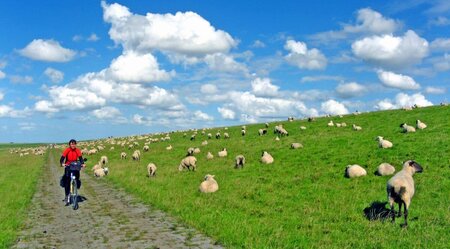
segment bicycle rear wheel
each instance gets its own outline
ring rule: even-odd
[[[78,193],[77,184],[75,179],[72,179],[71,184],[71,201],[73,209],[74,210],[78,209]]]

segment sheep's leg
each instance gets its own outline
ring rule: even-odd
[[[389,197],[390,210],[390,214],[392,218],[391,222],[394,223],[395,221],[395,213],[394,206],[394,202],[393,197],[392,199],[389,195],[388,197]]]
[[[409,225],[407,223],[408,212],[408,208],[405,202],[404,209],[404,217],[405,221],[404,226],[405,226]]]
[[[397,217],[401,217],[402,215],[402,206],[403,202],[401,202],[403,201],[399,202],[399,212],[397,216]]]

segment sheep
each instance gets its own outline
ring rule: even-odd
[[[401,217],[401,209],[402,203],[404,206],[404,218],[405,222],[402,226],[407,226],[407,219],[409,207],[413,196],[415,191],[413,176],[416,173],[421,173],[423,170],[422,166],[416,162],[412,160],[407,160],[403,165],[403,169],[393,176],[387,183],[387,188],[386,188],[391,211],[392,222],[395,222],[394,202],[399,204],[399,210],[398,217]]]
[[[246,130],[244,129],[241,130],[241,135],[244,136],[245,136],[246,132]]]
[[[186,156],[192,156],[194,153],[194,148],[190,147],[189,149],[188,147],[187,154]]]
[[[267,134],[267,129],[259,129],[258,132],[259,136],[261,136]]]
[[[302,130],[306,130],[307,128],[304,126],[300,126],[301,131]]]
[[[132,155],[132,159],[135,161],[140,161],[140,155],[139,151],[135,151]]]
[[[376,175],[381,176],[385,176],[394,174],[395,170],[395,169],[391,164],[387,163],[383,163],[379,165],[376,172]]]
[[[208,152],[207,155],[207,159],[210,160],[214,158],[213,154],[210,152]]]
[[[196,154],[198,154],[202,151],[197,147],[195,148],[194,149],[193,153]]]
[[[146,144],[143,148],[144,151],[147,152],[149,151],[149,146],[147,145]]]
[[[273,158],[268,152],[264,151],[262,153],[261,162],[265,164],[270,164],[274,162],[274,159]]]
[[[149,177],[154,177],[156,174],[157,167],[156,166],[154,163],[149,163],[147,166],[148,177],[151,178]]]
[[[166,147],[166,150],[172,150],[173,149],[172,145],[170,145]]]
[[[218,152],[218,156],[221,157],[226,157],[227,155],[227,149],[225,148],[223,148],[223,150]]]
[[[275,141],[280,141],[280,140],[279,136],[276,136]]]
[[[224,139],[226,139],[230,138],[229,134],[226,132],[224,134]]]
[[[184,169],[188,169],[188,171],[192,169],[194,172],[196,169],[196,163],[197,159],[193,156],[188,156],[181,160],[180,165],[179,164],[178,170],[181,171]]]
[[[95,164],[92,169],[92,171],[94,171],[98,169],[101,169],[102,168],[101,164]]]
[[[294,117],[290,116],[292,117],[288,117],[288,121],[291,122],[295,121],[294,120]]]
[[[341,123],[336,123],[336,125],[335,123],[336,127],[341,127]]]
[[[194,134],[195,135],[191,135],[190,139],[191,141],[195,140],[196,135]]]
[[[389,141],[384,139],[383,137],[379,136],[376,137],[378,138],[374,139],[379,142],[379,148],[391,148],[393,146],[392,142]]]
[[[405,123],[401,124],[400,126],[403,130],[404,133],[407,133],[416,132],[415,128],[412,126],[410,126]]]
[[[199,189],[200,192],[205,193],[211,193],[216,192],[219,188],[217,181],[213,178],[216,176],[207,174],[204,178],[204,181],[200,184]]]
[[[345,177],[349,178],[353,178],[357,177],[366,176],[367,174],[366,170],[360,166],[355,164],[356,165],[348,165],[345,170]]]
[[[217,132],[215,136],[216,139],[220,139],[221,135],[220,132]]]
[[[242,155],[238,155],[237,157],[236,155],[235,162],[235,168],[243,168],[245,164],[245,157]]]
[[[315,118],[311,117],[308,117],[308,122],[312,122],[315,121]]]
[[[362,130],[362,127],[360,126],[356,126],[358,125],[353,124],[352,127],[354,131],[358,131]]]
[[[280,133],[280,130],[284,128],[283,127],[281,124],[274,127],[274,134],[276,134]]]
[[[348,125],[344,122],[342,123],[341,124],[342,127],[346,127]]]
[[[126,159],[127,155],[125,152],[122,152],[120,155],[120,158],[123,159],[121,160]]]
[[[101,169],[96,169],[94,172],[94,176],[99,177],[103,177],[107,175],[109,171],[108,168],[99,168]]]
[[[204,146],[208,145],[208,142],[206,140],[202,142],[202,146]]]
[[[212,134],[210,133],[207,134],[208,139],[211,139],[212,138]]]
[[[334,124],[332,120],[328,122],[330,123],[326,124],[330,127],[334,126]]]
[[[282,136],[289,136],[289,134],[287,130],[283,128],[282,127],[279,131],[279,134]]]
[[[421,130],[426,128],[427,126],[427,125],[419,120],[416,120],[416,126],[418,129],[422,129]]]
[[[266,129],[267,128],[269,127],[269,123],[266,122],[265,125]]]
[[[291,149],[294,149],[303,148],[303,145],[299,143],[291,143]]]
[[[104,166],[108,163],[108,159],[107,156],[101,156],[101,158],[99,162],[102,166]]]

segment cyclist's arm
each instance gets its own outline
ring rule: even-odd
[[[63,165],[64,162],[66,157],[65,156],[61,156],[60,161],[60,165]]]
[[[83,165],[84,164],[84,160],[82,156],[81,156],[78,158],[81,164]]]

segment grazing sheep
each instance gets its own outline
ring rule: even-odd
[[[427,125],[419,120],[416,120],[416,126],[418,129],[422,129],[421,130],[426,128],[427,126]]]
[[[202,146],[204,146],[208,145],[208,142],[206,140],[202,142]]]
[[[121,160],[126,159],[127,155],[125,152],[122,152],[120,155],[120,158],[123,159]]]
[[[195,150],[194,151],[193,150],[194,154],[198,154],[202,151],[197,147],[193,149]]]
[[[352,127],[354,131],[358,131],[362,130],[362,127],[358,126],[354,124],[353,123]]]
[[[208,139],[211,139],[212,138],[212,134],[210,133],[207,134]]]
[[[269,127],[269,123],[266,122],[265,125],[266,129],[267,128]]]
[[[229,134],[226,132],[224,134],[224,139],[226,139],[230,138]]]
[[[223,150],[218,152],[218,156],[221,157],[226,157],[227,155],[227,149],[225,148],[223,148]]]
[[[94,172],[94,176],[99,177],[103,177],[107,175],[109,171],[108,168],[99,168],[101,169],[96,169]]]
[[[166,147],[166,150],[172,150],[173,149],[172,145],[170,145]]]
[[[108,163],[108,159],[107,156],[101,156],[99,163],[100,164],[103,166],[104,166]]]
[[[246,126],[244,124],[241,128],[242,130],[246,130]]]
[[[308,122],[312,122],[316,120],[314,119],[316,118],[310,117],[308,118]]]
[[[273,158],[268,152],[264,151],[262,153],[261,162],[265,164],[270,164],[274,162],[274,159]]]
[[[283,128],[282,127],[279,131],[279,134],[282,136],[289,136],[289,134],[287,130]]]
[[[213,178],[216,176],[207,174],[204,178],[204,181],[200,184],[199,189],[200,192],[205,193],[211,193],[216,192],[219,188],[217,181]]]
[[[134,153],[132,155],[132,159],[135,161],[140,161],[140,155],[139,151],[134,151]]]
[[[292,117],[288,117],[288,121],[291,122],[295,121],[294,120],[294,117],[290,116]]]
[[[374,139],[379,142],[379,148],[391,148],[393,146],[392,142],[389,141],[384,139],[383,137],[379,136],[376,137],[378,138]]]
[[[328,122],[330,123],[326,124],[330,127],[334,126],[334,124],[332,120]]]
[[[261,136],[267,134],[267,129],[259,129],[258,132],[259,136]]]
[[[147,166],[148,177],[154,177],[156,174],[157,167],[156,166],[154,163],[149,163]]]
[[[367,174],[366,170],[360,166],[355,164],[356,165],[348,165],[345,170],[345,177],[349,178],[353,178],[357,177],[366,176]]]
[[[400,126],[403,130],[404,133],[407,133],[416,132],[416,129],[412,126],[410,126],[405,123],[401,124]]]
[[[191,141],[195,140],[196,136],[195,134],[193,135],[191,135],[190,139]]]
[[[220,132],[217,132],[215,136],[216,139],[220,139],[221,135]]]
[[[291,149],[294,149],[303,148],[303,145],[299,143],[291,143]]]
[[[241,130],[241,135],[244,136],[245,136],[246,132],[246,130],[244,129]]]
[[[188,156],[183,159],[182,160],[178,168],[180,172],[181,171],[184,169],[187,169],[188,171],[192,169],[194,172],[196,169],[196,163],[197,159],[193,156]]]
[[[189,149],[188,147],[187,154],[186,156],[192,156],[194,153],[194,148],[190,147]]]
[[[393,176],[387,183],[387,193],[391,211],[392,221],[393,222],[395,221],[394,202],[399,204],[399,212],[398,217],[401,217],[401,211],[402,203],[404,206],[404,217],[405,221],[404,226],[407,226],[407,219],[409,207],[413,196],[415,192],[415,187],[413,177],[414,173],[420,173],[424,170],[418,163],[412,160],[407,160],[403,165],[403,169]]]
[[[208,152],[207,155],[207,159],[210,160],[214,158],[213,154],[210,152]]]
[[[379,165],[376,172],[376,175],[383,176],[391,175],[394,174],[395,170],[394,166],[388,163],[383,163]]]
[[[146,144],[143,148],[144,151],[147,152],[149,151],[149,146],[147,145]]]
[[[242,155],[238,155],[237,157],[236,155],[235,162],[235,168],[243,168],[245,164],[245,157]]]

